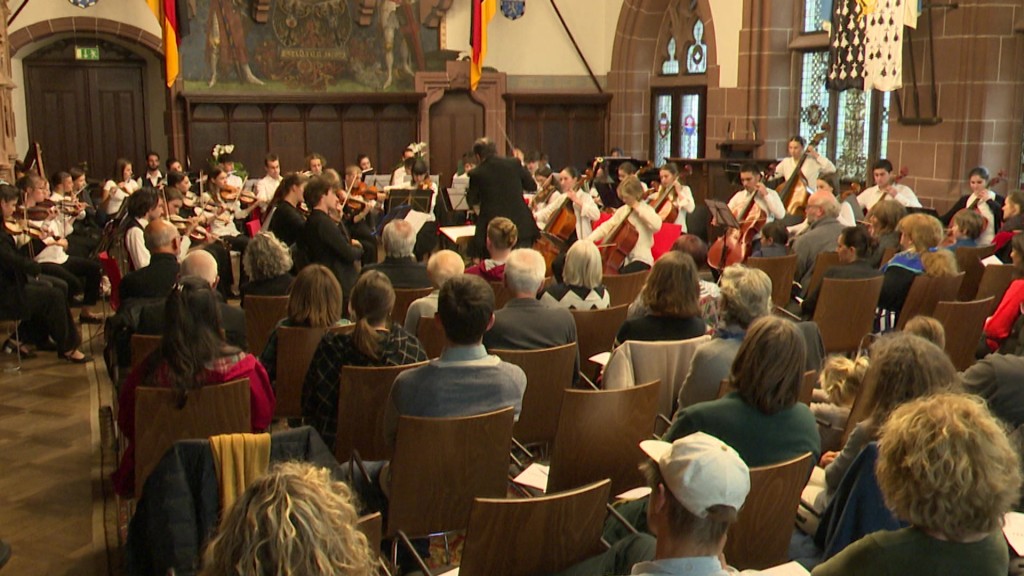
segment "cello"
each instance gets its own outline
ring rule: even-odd
[[[577,217],[573,205],[573,201],[568,192],[556,211],[549,219],[534,245],[534,249],[538,251],[544,258],[546,265],[546,272],[550,273],[552,262],[569,247],[569,241],[576,232]]]
[[[730,265],[744,262],[750,256],[754,239],[767,220],[767,216],[757,203],[756,199],[761,190],[766,188],[759,180],[754,190],[748,192],[749,196],[747,203],[737,216],[739,228],[728,228],[723,235],[710,246],[707,259],[708,265],[713,269],[721,271]]]
[[[789,178],[776,190],[786,209],[787,214],[803,216],[809,196],[808,189],[808,183],[802,172],[802,167],[808,156],[810,148],[818,145],[827,134],[828,124],[823,126],[824,130],[814,135],[797,161],[794,169]]]
[[[625,215],[619,223],[605,238],[602,252],[603,274],[610,275],[619,274],[619,271],[632,253],[639,239],[639,232],[629,219],[634,210],[631,204],[619,208],[625,208]],[[627,195],[631,196],[637,202],[642,202],[642,187],[635,175],[627,178],[620,183],[618,193],[619,199],[623,197],[625,187],[630,187],[631,191]]]

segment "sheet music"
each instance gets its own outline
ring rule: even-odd
[[[469,210],[470,208],[468,203],[467,194],[468,178],[465,184],[459,182],[453,183],[453,186],[447,189],[450,202],[453,210],[457,211],[462,210]]]
[[[549,466],[534,463],[529,466],[521,473],[515,477],[514,482],[524,486],[542,491],[546,491],[548,480],[549,470]]]
[[[611,356],[611,352],[603,352],[594,355],[589,358],[590,361],[601,366],[606,366]]]
[[[1003,532],[1008,542],[1018,555],[1024,555],[1024,514],[1017,512],[1008,512],[1004,517],[1004,523]]]
[[[1000,265],[1004,264],[996,255],[991,255],[981,260],[981,263],[985,266],[996,265]]]
[[[457,242],[462,238],[473,237],[475,234],[476,226],[472,224],[468,225],[440,227],[438,230],[453,242]]]
[[[406,222],[410,223],[414,231],[414,234],[418,234],[425,223],[430,219],[430,215],[415,210],[411,210],[407,214],[404,219]]]
[[[801,494],[801,501],[802,505],[820,515],[824,509],[824,497],[822,495],[827,489],[824,469],[818,466],[814,466],[809,480]]]
[[[795,560],[787,563],[767,569],[761,571],[760,574],[770,576],[806,576],[810,574],[810,572]]]

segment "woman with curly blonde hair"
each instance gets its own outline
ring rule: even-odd
[[[218,533],[206,550],[201,576],[370,576],[376,573],[374,554],[366,538],[357,528],[358,517],[350,489],[346,484],[331,479],[329,471],[301,462],[287,462],[278,465],[249,486],[225,517]]]
[[[950,250],[938,250],[939,243],[945,238],[944,230],[938,219],[924,213],[914,213],[903,218],[898,225],[903,251],[896,254],[883,268],[884,279],[879,301],[879,307],[890,312],[892,325],[894,326],[915,278],[922,274],[936,277],[956,275],[959,271],[955,256]]]
[[[1008,573],[1008,549],[1001,531],[1004,516],[1017,501],[1022,481],[1019,456],[1012,446],[1002,426],[979,399],[968,395],[943,393],[912,401],[896,409],[880,431],[876,478],[887,507],[911,526],[897,531],[880,531],[862,538],[814,570],[814,576],[838,576],[858,574],[964,574],[1002,576]]]

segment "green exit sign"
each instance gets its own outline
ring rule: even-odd
[[[76,60],[85,60],[96,61],[100,60],[100,54],[98,46],[87,47],[77,46],[75,48],[75,56]]]

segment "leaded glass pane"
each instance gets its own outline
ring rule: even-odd
[[[671,157],[671,151],[672,120],[673,116],[671,95],[660,95],[656,97],[655,105],[654,124],[652,127],[652,132],[655,136],[655,163],[660,165],[666,157]]]
[[[880,120],[879,143],[879,158],[888,158],[887,147],[889,128],[890,92],[882,92],[882,105],[879,116]]]
[[[704,29],[703,22],[698,18],[695,22],[692,30],[695,41],[687,50],[687,71],[691,74],[701,74],[706,73],[707,65],[707,48],[703,41]]]
[[[825,86],[825,82],[828,66],[828,52],[810,52],[803,55],[803,62],[802,71],[799,133],[808,139],[815,134],[821,131],[824,124],[828,122],[830,102],[830,95]],[[816,148],[823,151],[828,149],[828,136]]]
[[[866,171],[869,148],[871,105],[870,95],[860,90],[847,90],[839,93],[837,132],[837,158],[835,162],[840,177],[844,179],[862,179]]]
[[[804,0],[804,24],[803,31],[806,33],[823,31],[822,23],[831,19],[833,0]]]
[[[685,94],[681,96],[682,118],[682,123],[680,135],[680,152],[679,156],[683,158],[697,158],[698,155],[701,125],[699,125],[700,113],[700,96],[696,94]]]
[[[663,75],[678,75],[680,69],[679,62],[676,57],[676,41],[673,36],[669,41],[667,47],[668,55],[662,66],[662,70],[661,71]]]

